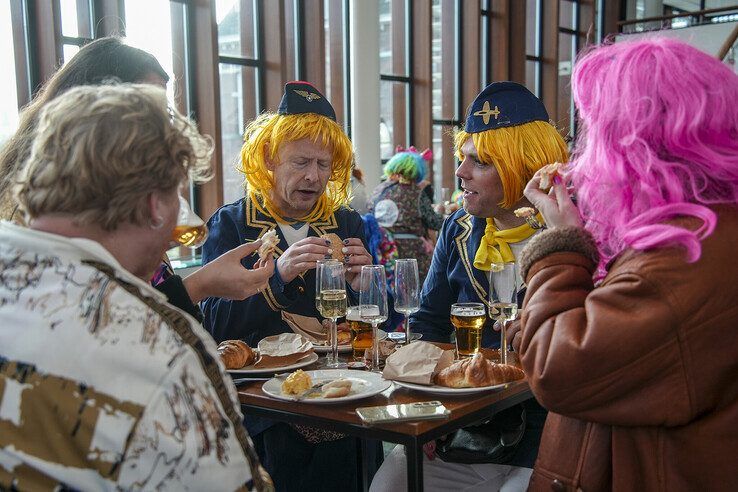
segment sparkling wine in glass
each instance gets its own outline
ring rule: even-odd
[[[362,267],[360,282],[359,308],[360,316],[362,320],[371,324],[373,337],[371,369],[376,372],[380,370],[378,338],[377,333],[379,323],[386,322],[388,314],[386,276],[384,266],[380,265],[366,265]]]
[[[320,297],[318,303],[318,309],[322,316],[331,320],[331,331],[330,335],[331,345],[330,357],[327,357],[327,367],[339,367],[338,355],[337,324],[337,318],[341,317],[346,315],[347,307],[347,297],[345,285],[344,267],[343,263],[333,260],[324,262],[319,270],[320,280],[319,279]]]
[[[521,286],[521,281],[517,264],[513,262],[507,262],[505,263],[492,263],[490,270],[490,317],[499,321],[501,337],[500,356],[502,364],[507,364],[508,344],[506,328],[507,322],[513,320],[517,315],[518,307],[517,300],[518,292]]]
[[[420,309],[420,289],[417,259],[398,259],[395,263],[395,310],[403,314],[404,318],[405,337],[406,343],[410,343],[411,337],[409,322],[409,315],[416,312]]]

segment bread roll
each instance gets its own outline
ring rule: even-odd
[[[331,255],[332,259],[342,262],[344,261],[344,253],[342,252],[343,244],[342,240],[339,236],[334,233],[329,233],[321,236],[321,238],[328,240],[331,244],[330,245]]]
[[[435,383],[441,386],[456,388],[464,388],[490,386],[506,383],[524,378],[523,371],[514,366],[495,363],[485,358],[481,353],[477,353],[473,357],[454,362],[452,365],[440,371],[435,377]]]
[[[539,188],[543,190],[547,190],[553,185],[553,181],[555,176],[559,175],[559,172],[563,169],[564,165],[563,163],[555,162],[556,163],[549,164],[541,168],[540,173],[540,178]]]
[[[217,350],[223,362],[227,369],[239,369],[247,365],[253,364],[256,359],[256,354],[246,343],[241,340],[227,340],[220,343]]]

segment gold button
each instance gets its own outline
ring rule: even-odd
[[[298,292],[301,294],[303,294],[305,291],[304,287],[300,286],[298,288]]]

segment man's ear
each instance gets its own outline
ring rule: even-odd
[[[276,155],[274,160],[270,156],[271,150],[269,142],[264,146],[264,153],[265,165],[267,170],[273,172],[276,168],[277,163],[276,162]]]

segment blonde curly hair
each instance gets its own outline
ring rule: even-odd
[[[269,215],[280,222],[287,222],[270,197],[270,192],[274,187],[274,177],[272,172],[267,169],[266,159],[275,160],[282,143],[306,138],[332,148],[333,155],[331,175],[324,192],[318,200],[312,211],[304,217],[294,217],[300,221],[311,222],[317,220],[325,220],[337,209],[348,204],[350,200],[350,180],[354,162],[353,146],[347,135],[336,122],[324,116],[312,113],[285,115],[266,112],[262,114],[246,127],[241,155],[240,165],[237,169],[245,175],[245,188],[252,201],[261,212]]]
[[[203,181],[210,177],[210,163],[213,147],[211,139],[199,133],[194,123],[169,106],[164,89],[146,84],[121,84],[100,86],[82,86],[73,88],[47,103],[40,113],[29,158],[24,164],[14,187],[15,196],[27,221],[46,214],[56,213],[71,214],[79,224],[94,224],[108,231],[115,230],[121,223],[147,224],[150,220],[146,197],[153,191],[170,192],[179,186],[189,177],[196,181]]]

